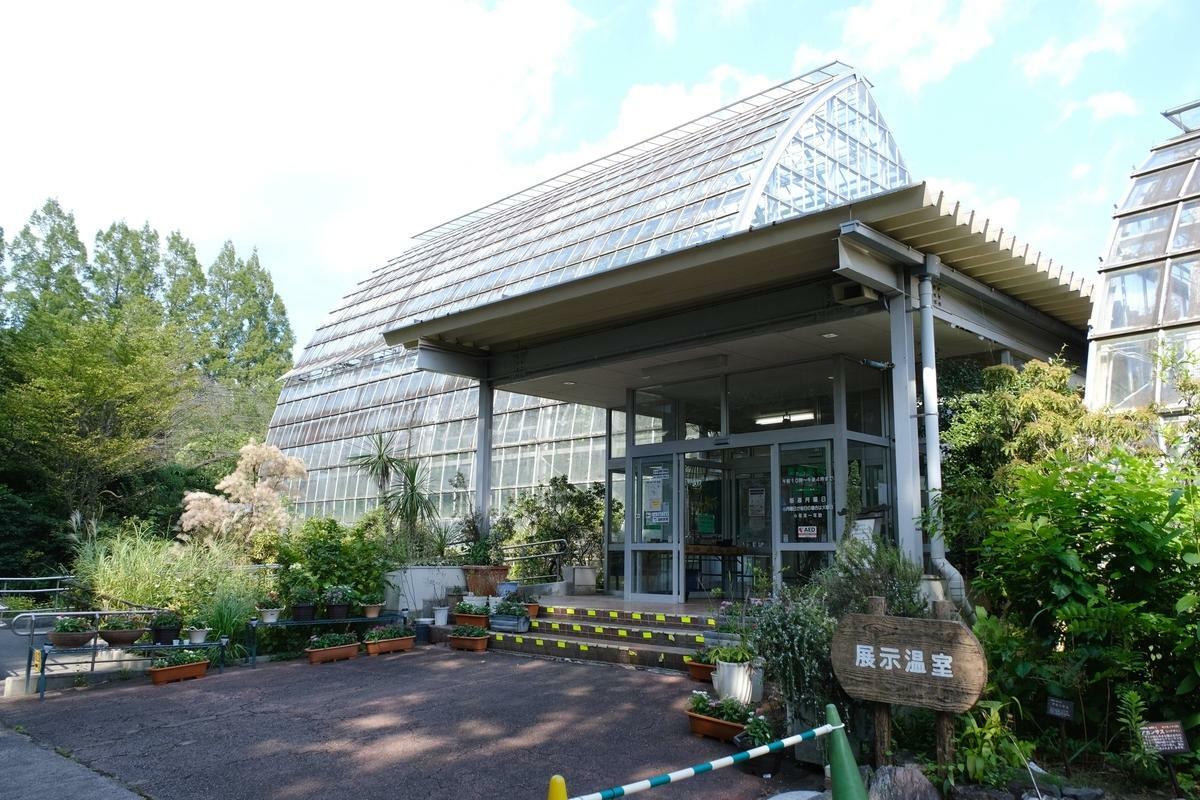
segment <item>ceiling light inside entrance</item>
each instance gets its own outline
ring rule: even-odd
[[[755,418],[755,423],[759,425],[775,425],[789,422],[808,421],[813,421],[815,418],[815,413],[810,410],[797,410],[775,415],[764,416]]]

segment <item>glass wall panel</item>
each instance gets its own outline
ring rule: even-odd
[[[722,380],[718,377],[639,390],[635,394],[636,414],[657,421],[656,441],[676,441],[710,437],[720,433]]]
[[[633,551],[633,572],[634,592],[646,594],[660,594],[669,595],[673,593],[673,584],[672,577],[674,561],[674,554],[669,551]]]
[[[624,409],[611,409],[610,453],[612,458],[620,458],[625,456],[626,438],[626,413]]]
[[[847,485],[847,509],[851,506],[852,498],[857,496],[858,502],[857,519],[850,533],[864,537],[878,535],[890,530],[890,510],[892,506],[891,460],[888,449],[881,446],[849,441],[847,447],[849,465]]]
[[[781,577],[785,584],[798,585],[808,583],[816,572],[827,567],[831,563],[833,554],[828,551],[782,551],[781,556]]]
[[[1110,265],[1139,258],[1158,256],[1166,252],[1167,239],[1175,210],[1172,205],[1123,218],[1118,223],[1116,234],[1108,260]]]
[[[1097,363],[1094,367],[1100,372],[1098,381],[1102,392],[1101,403],[1117,409],[1125,409],[1145,406],[1154,400],[1154,356],[1157,340],[1157,336],[1152,334],[1099,342],[1097,349]]]
[[[786,445],[780,447],[780,476],[782,539],[783,543],[803,543],[832,542],[834,538],[833,480],[830,459],[830,449],[827,444],[798,446]]]
[[[1165,333],[1164,349],[1170,357],[1170,367],[1161,378],[1160,402],[1166,405],[1173,405],[1181,401],[1176,385],[1181,373],[1190,372],[1194,377],[1200,370],[1200,327],[1189,327],[1170,331]]]
[[[1156,320],[1163,264],[1159,263],[1144,267],[1107,274],[1105,284],[1107,289],[1104,301],[1104,312],[1100,322],[1100,330],[1116,330],[1133,327],[1152,326]]]
[[[1163,316],[1163,322],[1176,322],[1200,317],[1200,255],[1181,259],[1172,259],[1168,271],[1169,278]]]
[[[1187,179],[1192,164],[1187,163],[1138,178],[1134,183],[1123,209],[1132,209],[1173,199],[1179,195],[1184,183]]]
[[[1175,235],[1172,240],[1172,250],[1180,250],[1200,248],[1200,199],[1181,204],[1179,218]]]
[[[883,387],[884,375],[881,371],[853,362],[846,361],[844,371],[846,386],[847,426],[850,430],[876,435],[883,435],[884,431]]]
[[[732,375],[728,377],[730,427],[732,433],[741,433],[833,424],[833,363],[830,359],[810,363]]]

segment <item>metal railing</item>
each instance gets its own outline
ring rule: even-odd
[[[524,576],[515,580],[526,583],[536,583],[557,582],[563,580],[562,565],[563,558],[566,554],[567,540],[559,538],[501,546],[502,559],[505,564],[515,564],[521,562],[545,559],[550,566],[550,572],[544,575]],[[533,548],[536,552],[521,552]],[[515,552],[510,555],[510,550]]]
[[[0,577],[0,627],[4,627],[9,618],[33,609],[11,609],[5,601],[11,597],[25,597],[45,601],[54,601],[52,606],[41,610],[54,610],[59,607],[58,597],[72,588],[73,575],[52,575],[48,576],[22,577]]]

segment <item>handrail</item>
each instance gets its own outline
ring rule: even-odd
[[[503,545],[499,548],[502,554],[501,561],[506,564],[514,564],[519,562],[545,559],[549,559],[552,564],[552,572],[545,575],[525,576],[515,580],[530,583],[539,582],[543,579],[549,579],[553,581],[563,581],[562,564],[562,559],[567,553],[567,541],[562,538],[556,538],[531,542]],[[539,552],[517,555],[509,555],[507,551],[516,551],[529,548],[547,548],[545,552]],[[558,547],[550,551],[549,547]]]

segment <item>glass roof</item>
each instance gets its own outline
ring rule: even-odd
[[[871,97],[868,83],[850,68],[836,62],[420,234],[424,241],[372,273],[321,324],[289,378],[356,361],[384,348],[382,331],[464,310],[627,265],[798,215],[811,213],[907,185],[910,178],[890,132]]]

